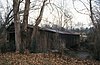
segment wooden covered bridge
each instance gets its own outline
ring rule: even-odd
[[[39,35],[37,37],[35,44],[34,41],[32,45],[30,45],[31,37],[31,35],[33,28],[34,27],[29,25],[28,28],[28,38],[27,38],[29,41],[28,45],[30,49],[30,46],[34,47],[32,48],[36,50],[34,51],[43,52],[47,52],[49,50],[60,50],[62,47],[63,49],[70,48],[76,48],[78,45],[80,41],[80,35],[78,34],[67,31],[63,31],[65,32],[61,31],[55,30],[48,28],[40,28],[39,26],[39,31],[38,29]],[[15,36],[14,28],[14,24],[12,23],[7,29],[7,39],[8,43],[16,44],[15,43],[14,39],[15,40],[14,34]]]

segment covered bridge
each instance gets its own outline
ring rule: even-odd
[[[28,35],[29,45],[28,43],[29,47],[32,46],[35,51],[43,52],[47,52],[49,50],[58,50],[62,48],[66,49],[67,48],[74,48],[72,47],[76,48],[78,45],[80,41],[80,35],[78,34],[67,31],[63,31],[65,32],[61,31],[55,30],[47,28],[40,28],[39,26],[39,31],[38,29],[39,35],[38,34],[37,38],[36,42],[32,44],[31,46],[30,44],[31,39],[31,35],[33,28],[34,27],[29,25],[28,28]],[[13,22],[7,29],[7,39],[8,43],[15,44],[15,40],[14,42],[15,38],[14,25]],[[15,49],[14,46],[13,48]]]

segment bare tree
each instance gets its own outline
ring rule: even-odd
[[[14,20],[15,32],[15,40],[16,48],[16,52],[20,53],[19,52],[20,50],[21,39],[20,26],[20,22],[19,9],[19,4],[20,0],[13,0],[13,8],[14,16]]]
[[[38,25],[39,25],[42,19],[44,9],[45,5],[45,4],[47,0],[44,0],[43,3],[43,4],[40,11],[39,16],[37,18],[35,22],[35,26],[33,28],[33,32],[31,37],[32,41],[35,36],[38,29]]]
[[[28,34],[26,33],[28,33],[27,29],[28,25],[28,19],[30,7],[30,0],[26,0],[25,3],[24,15],[22,16],[24,17],[23,20],[22,33],[22,40],[23,48],[24,50],[28,48],[27,47],[26,48],[27,44],[29,44],[27,38],[28,38]]]
[[[99,42],[100,44],[100,10],[99,12],[100,8],[100,1],[98,0],[91,0],[87,1],[90,8],[87,8],[86,4],[81,0],[79,0],[89,12],[88,16],[89,15],[94,28],[93,27],[93,32],[92,32],[95,36],[93,42],[95,43],[94,46],[94,51],[92,50],[96,58],[96,59],[100,60],[100,47],[99,49],[100,45]],[[75,8],[75,5],[74,8],[78,13],[79,13],[87,15],[88,14],[84,13],[83,13],[79,11]],[[73,5],[74,5],[74,1],[73,0]]]
[[[92,0],[90,0],[90,13],[91,13],[90,17],[95,29],[94,33],[95,35],[94,43],[95,43],[94,47],[94,51],[95,55],[94,53],[96,59],[100,60],[100,43],[99,45],[100,41],[100,10],[99,12],[100,8],[97,6],[99,6],[98,3],[100,4],[100,1],[98,0],[95,1],[96,3],[95,7],[94,5],[93,7]]]

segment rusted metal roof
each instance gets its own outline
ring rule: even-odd
[[[39,27],[39,30],[44,30],[49,32],[59,33],[59,34],[72,34],[72,35],[80,35],[79,33],[76,33],[72,31],[66,30],[66,31],[60,31],[60,30],[51,29],[51,28],[42,28],[42,27]],[[30,28],[33,29],[34,26],[33,25],[28,25],[28,28]],[[12,25],[10,24],[8,27]],[[13,25],[13,24],[12,24]]]
[[[64,31],[56,30],[48,28],[41,28],[41,30],[44,30],[57,33],[64,34],[70,34],[75,35],[79,35],[81,34],[70,31]]]

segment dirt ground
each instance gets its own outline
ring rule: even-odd
[[[84,60],[76,58],[69,57],[67,56],[59,57],[59,55],[51,54],[37,53],[23,54],[10,53],[6,53],[4,54],[0,54],[0,65],[100,65],[100,62],[91,60]]]

